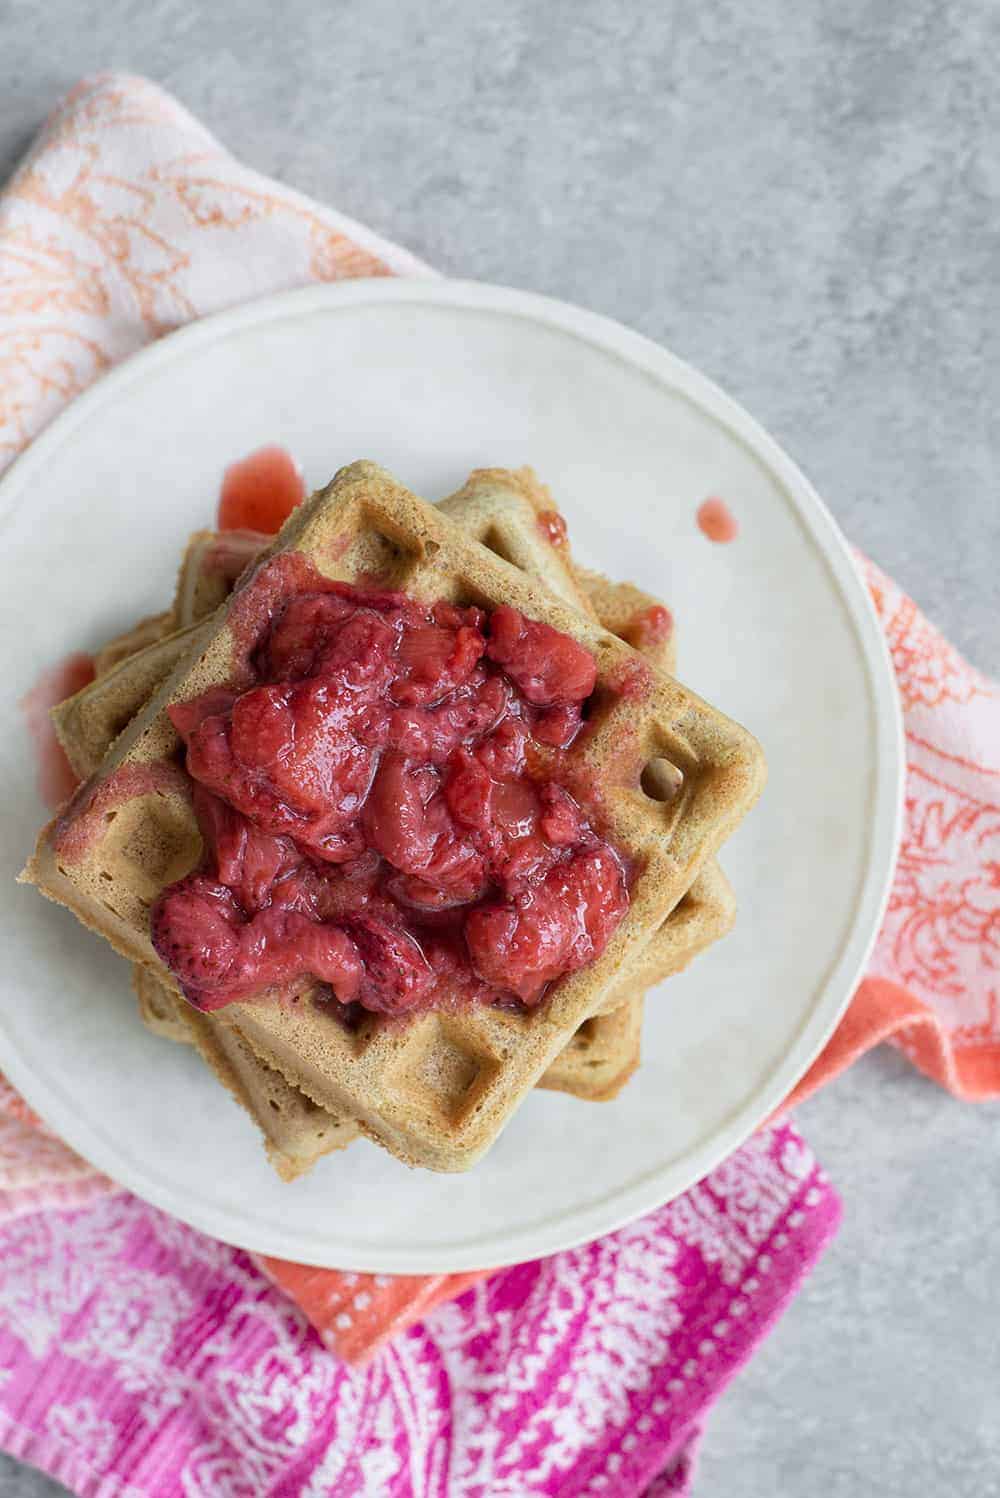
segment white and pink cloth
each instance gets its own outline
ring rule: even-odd
[[[0,1083],[0,1446],[90,1498],[246,1498],[373,1494],[383,1498],[489,1498],[592,1494],[618,1498],[689,1491],[693,1448],[707,1409],[775,1320],[837,1226],[839,1201],[808,1148],[788,1122],[771,1124],[678,1201],[589,1246],[492,1274],[412,1278],[337,1273],[251,1257],[199,1234],[115,1187],[48,1133],[10,1086]],[[145,79],[107,75],[83,82],[56,111],[0,198],[0,469],[74,396],[117,361],[179,324],[250,298],[311,281],[431,271],[392,243],[240,165],[175,101]],[[1000,1093],[1000,700],[995,686],[969,667],[887,577],[860,560],[889,642],[906,716],[908,763],[905,828],[892,900],[868,973],[837,1033],[790,1101],[822,1085],[870,1045],[891,1039],[931,1078],[967,1100]]]

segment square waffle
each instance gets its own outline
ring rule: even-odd
[[[461,1015],[423,1014],[404,1028],[370,1015],[354,1033],[312,1003],[232,1004],[223,1016],[260,1056],[331,1112],[356,1116],[362,1128],[405,1160],[439,1169],[464,1169],[486,1150],[519,1100],[608,993],[619,970],[637,956],[759,793],[764,779],[763,757],[751,736],[675,682],[653,676],[628,646],[530,582],[515,566],[493,556],[371,463],[348,467],[290,518],[273,551],[300,553],[325,575],[349,581],[374,574],[418,598],[512,606],[576,638],[596,656],[598,677],[587,738],[568,755],[563,780],[586,806],[600,784],[606,828],[637,866],[629,912],[597,962],[553,985],[544,1002],[528,1015],[485,1009]],[[231,679],[239,661],[236,625],[266,586],[268,553],[213,622],[207,642],[197,638],[61,817],[44,830],[25,876],[107,938],[118,950],[173,982],[152,951],[148,929],[148,909],[163,887],[192,868],[201,848],[166,706]],[[639,780],[650,760],[672,771],[672,797],[648,797]]]
[[[134,981],[142,1020],[153,1032],[180,1043],[196,1044],[208,1063],[263,1131],[270,1160],[285,1180],[303,1173],[319,1156],[344,1146],[358,1131],[332,1117],[328,1128],[316,1120],[318,1107],[205,1015],[192,1024],[183,1012],[190,1007],[146,969],[136,965]],[[584,590],[601,624],[626,638],[634,622],[660,605],[629,583],[618,584],[576,565],[569,556],[565,527],[550,496],[529,471],[482,470],[440,507],[491,548],[491,530],[502,520],[503,547],[515,565],[557,573],[561,593],[568,594],[567,564],[580,605]],[[186,635],[178,632],[160,646],[146,646],[145,660],[123,670],[128,641],[138,653],[149,635],[147,620],[115,642],[119,664],[104,672],[105,678],[52,712],[65,751],[82,779],[96,769],[117,732],[132,718],[183,651]],[[638,1067],[643,995],[627,978],[601,1008],[615,1018],[586,1020],[537,1084],[593,1101],[615,1097]],[[665,923],[666,930],[651,941],[643,971],[650,984],[679,969],[731,925],[734,909],[731,892],[717,865],[711,862]],[[262,535],[244,532],[228,537],[205,531],[192,535],[183,555],[176,597],[177,622],[198,622],[223,601],[236,577],[267,543]],[[671,671],[674,664],[674,632],[641,647],[649,661]],[[156,616],[162,631],[171,627],[173,615]],[[539,511],[547,517],[539,548]]]
[[[134,965],[133,980],[141,1016],[148,1027],[165,1038],[196,1047],[224,1086],[257,1124],[263,1135],[267,1156],[282,1179],[290,1181],[307,1172],[321,1156],[347,1146],[360,1132],[352,1120],[333,1116],[287,1082],[278,1071],[262,1065],[251,1049],[228,1027],[214,1023],[161,983],[157,977],[140,965]]]

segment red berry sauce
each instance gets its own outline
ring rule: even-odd
[[[554,547],[565,547],[568,541],[568,531],[565,519],[559,511],[554,509],[540,512],[537,517],[539,526],[546,538]]]
[[[717,543],[729,543],[736,538],[739,528],[738,524],[724,500],[716,496],[712,496],[703,501],[697,511],[696,517],[699,528],[708,539]]]
[[[238,596],[230,618],[244,660],[235,684],[170,708],[183,743],[206,853],[201,869],[165,890],[152,911],[152,942],[192,1003],[207,1011],[250,997],[293,995],[310,982],[324,983],[341,1004],[392,1014],[481,1003],[535,1005],[553,981],[597,959],[629,907],[623,858],[594,829],[579,803],[541,768],[541,760],[570,745],[582,728],[582,707],[595,685],[595,659],[570,637],[504,606],[493,611],[417,602],[404,594],[327,581],[296,554],[283,554],[263,566]]]
[[[622,636],[639,651],[648,651],[667,640],[673,632],[674,622],[670,611],[662,604],[655,604],[638,612],[630,621]]]
[[[285,449],[273,445],[264,447],[229,466],[224,474],[218,508],[218,529],[223,530],[250,530],[272,535],[278,531],[286,518],[305,496],[302,475],[295,461]]]

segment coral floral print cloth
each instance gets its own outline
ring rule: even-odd
[[[836,1227],[840,1204],[807,1147],[788,1122],[770,1125],[681,1199],[595,1244],[494,1274],[409,1279],[319,1271],[249,1256],[208,1239],[117,1189],[48,1133],[12,1089],[0,1082],[0,1444],[82,1494],[204,1498],[363,1494],[432,1498],[688,1492],[694,1447],[704,1413],[780,1312]],[[0,199],[0,468],[67,402],[115,362],[178,324],[245,299],[309,281],[430,271],[395,245],[241,166],[171,98],[143,79],[107,75],[84,83],[58,109]],[[873,1044],[889,1038],[930,1076],[963,1098],[1000,1091],[1000,709],[996,689],[960,658],[889,579],[861,560],[892,651],[906,715],[909,757],[904,838],[892,900],[868,975],[831,1043],[792,1097],[804,1096]]]

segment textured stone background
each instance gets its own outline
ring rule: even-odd
[[[517,0],[480,7],[455,1],[222,0],[205,8],[185,0],[0,0],[0,177],[10,169],[55,99],[86,71],[114,67],[144,72],[169,87],[247,161],[333,203],[452,273],[548,292],[607,313],[664,342],[718,380],[772,430],[809,474],[851,538],[894,574],[981,668],[1000,670],[1000,509],[996,457],[1000,432],[1000,325],[997,276],[1000,7],[992,0],[709,0],[701,5],[611,0]],[[888,1053],[873,1056],[800,1112],[800,1123],[845,1195],[845,1225],[807,1289],[712,1416],[697,1489],[701,1498],[913,1497],[930,1492],[972,1498],[1000,1492],[1000,1375],[996,1287],[1000,1220],[999,1109],[958,1106]],[[0,1458],[2,1498],[40,1498],[56,1487]]]

